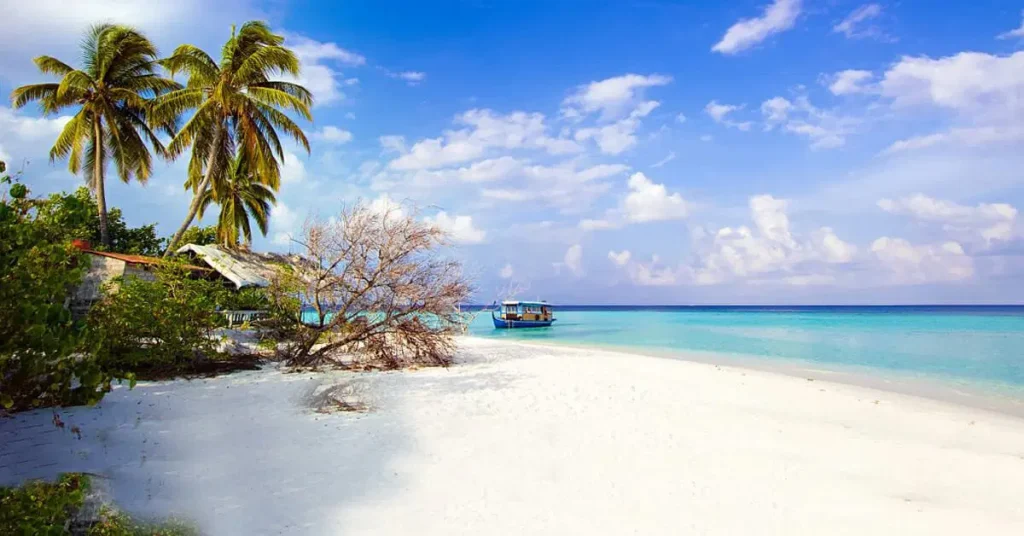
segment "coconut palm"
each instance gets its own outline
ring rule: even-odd
[[[220,209],[216,230],[218,242],[228,248],[238,247],[241,237],[246,245],[251,244],[252,238],[250,218],[254,221],[261,234],[266,235],[271,207],[277,203],[273,189],[249,170],[250,160],[240,153],[234,160],[225,178],[226,184],[206,189],[200,196],[198,216],[202,217],[211,204],[217,204]]]
[[[19,108],[33,101],[39,101],[43,114],[52,115],[69,108],[77,108],[75,115],[66,123],[50,151],[50,161],[68,157],[68,170],[76,174],[83,170],[85,180],[95,195],[98,208],[101,240],[106,247],[110,245],[105,194],[105,171],[108,160],[113,163],[120,179],[126,183],[133,179],[145,184],[152,172],[152,159],[149,146],[162,156],[166,155],[163,145],[153,131],[148,116],[151,99],[167,91],[181,88],[179,84],[156,74],[157,50],[145,36],[128,26],[104,24],[92,27],[83,43],[83,67],[79,70],[51,56],[40,56],[33,60],[42,73],[61,76],[60,82],[26,85],[16,89],[11,93],[12,107]],[[159,123],[168,135],[173,135],[174,117]]]
[[[309,143],[303,131],[285,112],[293,112],[311,121],[312,94],[303,87],[291,82],[270,80],[276,74],[299,75],[299,63],[295,53],[283,46],[284,38],[271,32],[265,22],[251,21],[244,24],[236,33],[234,27],[230,38],[224,46],[219,65],[204,51],[191,45],[181,45],[162,64],[173,73],[183,72],[188,75],[187,87],[161,96],[153,109],[157,118],[167,120],[195,111],[168,145],[168,152],[176,157],[192,146],[186,187],[192,189],[194,197],[185,221],[170,241],[165,256],[171,254],[198,212],[206,191],[212,187],[214,200],[223,197],[217,188],[228,183],[223,177],[229,173],[234,156],[241,153],[248,161],[248,169],[275,192],[280,184],[280,165],[285,156],[277,131],[284,132],[309,151]]]

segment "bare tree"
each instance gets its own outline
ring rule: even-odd
[[[281,350],[286,361],[293,366],[312,367],[331,365],[392,368],[414,365],[449,365],[455,349],[454,336],[461,332],[462,317],[458,308],[471,294],[471,286],[463,274],[461,264],[444,257],[441,250],[447,239],[443,231],[418,219],[398,206],[378,207],[359,203],[344,209],[336,218],[307,220],[300,240],[302,261],[281,272],[271,287],[271,295],[288,320],[286,343]]]

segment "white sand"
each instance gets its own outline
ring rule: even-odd
[[[466,338],[459,367],[379,374],[284,374],[271,370],[200,381],[150,384],[115,391],[98,407],[62,412],[66,426],[79,425],[83,439],[53,429],[47,410],[0,422],[0,484],[74,469],[105,474],[114,498],[129,511],[149,515],[175,513],[192,518],[211,534],[416,534],[420,535],[731,534],[1024,534],[1024,419],[908,396],[751,370],[609,352],[535,347]],[[339,382],[373,408],[369,413],[318,415],[305,406],[314,391]]]

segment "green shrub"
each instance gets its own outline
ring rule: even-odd
[[[220,283],[194,277],[183,265],[169,262],[157,269],[153,281],[130,276],[105,287],[105,297],[90,310],[87,321],[85,349],[109,370],[141,373],[140,377],[189,371],[201,362],[219,357],[214,330],[225,325],[225,318],[215,310],[227,291]]]
[[[60,228],[38,218],[40,212],[47,209],[49,201],[31,198],[28,189],[14,179],[2,175],[0,183],[11,184],[7,195],[0,196],[0,305],[0,384],[0,406],[3,410],[16,411],[45,406],[91,403],[99,400],[109,387],[112,378],[91,359],[76,352],[80,342],[80,327],[65,306],[65,301],[84,274],[86,264],[80,252],[71,246]]]
[[[195,530],[184,524],[177,522],[153,524],[139,522],[107,506],[101,507],[98,519],[79,519],[90,487],[90,477],[77,473],[62,474],[54,484],[38,480],[30,481],[17,488],[0,488],[0,534],[46,535],[81,534],[90,536],[193,535]]]

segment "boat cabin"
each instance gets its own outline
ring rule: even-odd
[[[504,301],[501,305],[501,320],[522,321],[549,322],[553,319],[553,310],[551,305],[542,301],[537,302],[527,301]]]

